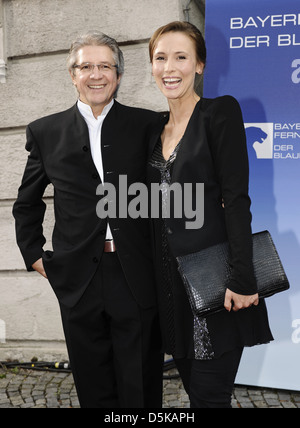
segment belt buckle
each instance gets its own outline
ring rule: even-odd
[[[116,250],[115,244],[113,240],[107,240],[106,242],[105,240],[104,252],[109,252],[107,253],[115,252]]]

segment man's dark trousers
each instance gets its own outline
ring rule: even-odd
[[[143,309],[139,307],[132,295],[125,278],[116,252],[112,253],[104,253],[95,276],[77,305],[72,309],[60,305],[71,365],[81,407],[86,408],[127,408],[148,407],[157,408],[161,407],[162,397],[162,363],[159,351],[160,339],[158,335],[157,314],[155,308]]]

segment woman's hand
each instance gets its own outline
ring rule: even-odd
[[[39,259],[39,260],[32,265],[32,268],[45,278],[47,279],[47,277],[46,273],[44,269],[42,258]]]
[[[242,309],[248,308],[253,305],[256,306],[259,304],[259,296],[258,294],[250,295],[249,296],[237,294],[228,289],[227,290],[225,296],[224,308],[229,312],[232,310],[236,312]]]

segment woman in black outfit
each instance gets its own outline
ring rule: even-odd
[[[191,407],[231,407],[231,398],[234,382],[244,347],[267,343],[273,340],[269,325],[265,302],[258,299],[256,280],[253,272],[250,201],[248,194],[248,161],[243,120],[238,102],[229,96],[212,99],[199,98],[194,89],[195,76],[203,73],[206,60],[205,43],[199,29],[185,22],[173,22],[157,30],[152,37],[149,47],[153,75],[159,88],[168,100],[170,112],[162,121],[161,126],[153,135],[148,171],[149,187],[153,182],[162,185],[162,214],[167,202],[164,187],[177,182],[184,188],[184,183],[204,183],[204,225],[199,229],[187,229],[186,224],[189,218],[177,218],[161,214],[160,218],[152,220],[161,325],[165,352],[173,356],[191,402]],[[178,272],[176,260],[177,256],[195,252],[229,239],[234,274],[228,286],[224,304],[224,311],[204,318],[199,318],[192,313],[181,277]],[[193,186],[193,202],[197,199],[196,186]]]

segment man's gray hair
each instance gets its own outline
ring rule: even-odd
[[[118,77],[124,74],[124,59],[123,54],[116,41],[116,40],[98,31],[93,31],[87,33],[80,36],[72,43],[67,60],[68,68],[70,72],[74,73],[74,65],[76,64],[78,51],[85,46],[107,46],[112,50],[115,63],[117,66],[117,73]]]

